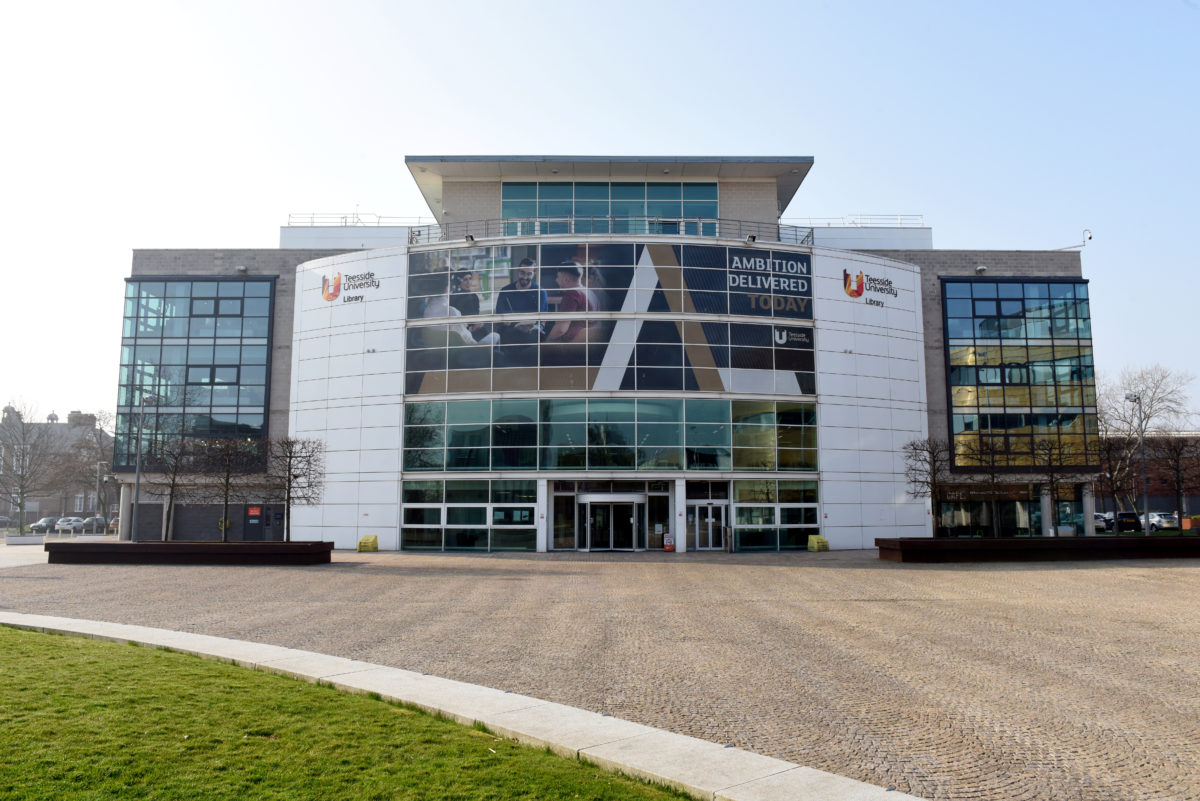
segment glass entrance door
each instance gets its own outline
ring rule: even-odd
[[[612,530],[612,548],[616,550],[634,550],[634,535],[636,527],[636,519],[634,513],[634,505],[626,503],[614,503],[611,508]]]
[[[635,511],[636,505],[632,503],[614,503],[592,502],[587,504],[588,550],[634,550],[638,525]]]
[[[722,504],[689,504],[687,508],[687,525],[688,547],[700,550],[721,550],[725,548],[724,535],[726,524],[726,506]]]
[[[588,507],[588,550],[612,550],[611,513],[611,504],[597,503],[590,503]]]

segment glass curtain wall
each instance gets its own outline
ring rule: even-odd
[[[641,182],[506,182],[502,184],[502,217],[507,220],[506,235],[566,234],[571,233],[600,234],[683,234],[695,236],[716,236],[718,211],[717,183]]]
[[[995,468],[1016,472],[1044,468],[1094,467],[1098,462],[1098,436],[1095,383],[1087,283],[1080,281],[1013,281],[945,279],[943,283],[949,397],[955,468],[968,471]]]
[[[797,401],[750,401],[668,398],[556,398],[443,401],[405,403],[403,471],[592,470],[708,471],[719,470],[770,471],[815,471],[817,467],[816,403]]]
[[[197,279],[187,280],[155,280],[131,279],[127,281],[123,324],[114,462],[116,469],[134,469],[139,418],[144,454],[152,451],[174,436],[265,438],[269,387],[273,280]]]

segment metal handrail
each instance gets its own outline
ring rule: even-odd
[[[924,216],[919,214],[859,214],[839,217],[817,218],[794,218],[782,221],[788,224],[797,224],[812,227],[925,227]]]
[[[693,236],[743,240],[748,243],[767,242],[810,246],[813,242],[813,228],[782,224],[706,218],[586,216],[563,216],[451,222],[435,225],[409,227],[408,244],[419,245],[450,241],[532,236],[575,235],[645,235]]]
[[[357,226],[400,227],[429,224],[435,220],[430,217],[404,217],[384,216],[372,213],[354,211],[349,213],[288,213],[288,227],[353,227]]]

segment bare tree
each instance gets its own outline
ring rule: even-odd
[[[28,407],[17,408],[10,405],[4,408],[0,424],[0,492],[17,509],[18,533],[24,533],[26,504],[31,498],[50,492],[62,467],[55,457],[57,445],[56,433],[50,425],[34,422],[37,413]]]
[[[1171,488],[1175,498],[1175,509],[1181,516],[1188,513],[1187,493],[1200,482],[1200,438],[1186,434],[1181,427],[1171,431],[1163,431],[1147,439],[1147,449],[1152,460],[1151,471],[1156,474],[1151,480],[1157,479]]]
[[[1090,480],[1092,473],[1083,471],[1082,467],[1087,461],[1086,454],[1079,448],[1066,444],[1056,435],[1037,438],[1033,443],[1033,472],[1049,491],[1051,502],[1051,517],[1050,524],[1053,531],[1057,532],[1060,523],[1058,501],[1062,488]],[[1084,524],[1083,534],[1089,533],[1088,528],[1094,526],[1094,522],[1088,519]]]
[[[271,440],[268,447],[268,465],[267,478],[274,495],[282,499],[285,509],[285,528],[284,541],[288,543],[291,539],[292,505],[313,505],[320,501],[324,486],[324,460],[325,446],[323,441],[318,439],[300,439],[287,437]]]
[[[997,497],[1006,483],[1005,467],[1007,467],[1009,451],[1003,437],[977,436],[973,438],[960,438],[956,447],[956,462],[958,466],[971,470],[970,482],[983,488],[986,496],[990,517],[991,536],[1000,536],[1000,525],[997,501]]]
[[[1169,429],[1189,417],[1189,403],[1188,388],[1194,378],[1190,373],[1173,371],[1158,364],[1138,369],[1126,368],[1116,381],[1099,380],[1097,398],[1101,465],[1104,481],[1111,492],[1115,506],[1122,496],[1129,509],[1137,509],[1140,480],[1138,445],[1139,435],[1144,438],[1150,431]],[[1125,399],[1133,394],[1141,399],[1141,418],[1138,403]]]
[[[197,493],[197,476],[195,471],[196,451],[194,440],[179,435],[175,435],[158,443],[146,459],[148,472],[143,483],[143,490],[147,495],[161,499],[163,504],[162,537],[165,542],[174,538],[174,517],[177,506]]]
[[[915,498],[930,498],[933,527],[935,537],[941,526],[941,502],[945,487],[949,480],[949,470],[951,462],[951,447],[946,439],[928,437],[907,442],[903,447],[906,466],[905,475],[909,485],[908,492],[909,496]]]
[[[222,509],[219,525],[222,535],[222,542],[227,542],[230,525],[228,514],[231,502],[241,502],[262,493],[262,472],[264,465],[264,450],[259,440],[235,438],[195,440],[195,461],[198,471],[205,474],[203,481],[197,483],[198,497],[210,502],[220,502]]]

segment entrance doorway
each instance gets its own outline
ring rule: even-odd
[[[725,539],[727,506],[723,504],[687,504],[686,516],[687,544],[688,549],[705,550],[723,550],[726,546]]]
[[[579,515],[579,548],[592,551],[634,550],[646,548],[643,527],[645,512],[645,496],[635,495],[581,495],[577,497]]]

